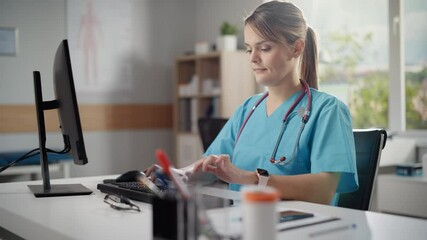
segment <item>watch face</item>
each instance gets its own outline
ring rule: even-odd
[[[257,172],[259,175],[268,177],[269,175],[268,171],[264,169],[257,168]]]

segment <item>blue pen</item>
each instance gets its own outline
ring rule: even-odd
[[[157,178],[163,183],[166,188],[170,187],[169,186],[169,184],[165,178],[165,176],[162,170],[161,169],[157,169],[156,168],[155,173],[156,178]]]

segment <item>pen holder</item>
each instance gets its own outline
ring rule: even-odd
[[[198,221],[197,208],[195,202],[192,200],[188,200],[178,199],[170,197],[166,198],[161,198],[155,197],[152,202],[153,212],[152,210],[153,228],[153,239],[183,240],[186,239],[197,239],[198,233]]]

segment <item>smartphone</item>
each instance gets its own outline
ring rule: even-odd
[[[287,222],[296,220],[300,219],[311,218],[309,217],[314,217],[314,214],[310,213],[303,212],[290,210],[285,210],[287,211],[281,211],[279,214],[279,223]]]

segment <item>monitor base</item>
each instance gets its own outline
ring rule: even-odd
[[[47,190],[44,189],[43,185],[28,185],[28,186],[33,193],[37,198],[42,197],[54,197],[63,196],[84,195],[88,195],[92,193],[92,191],[84,186],[80,184],[54,184],[56,185],[51,185],[51,189]]]

